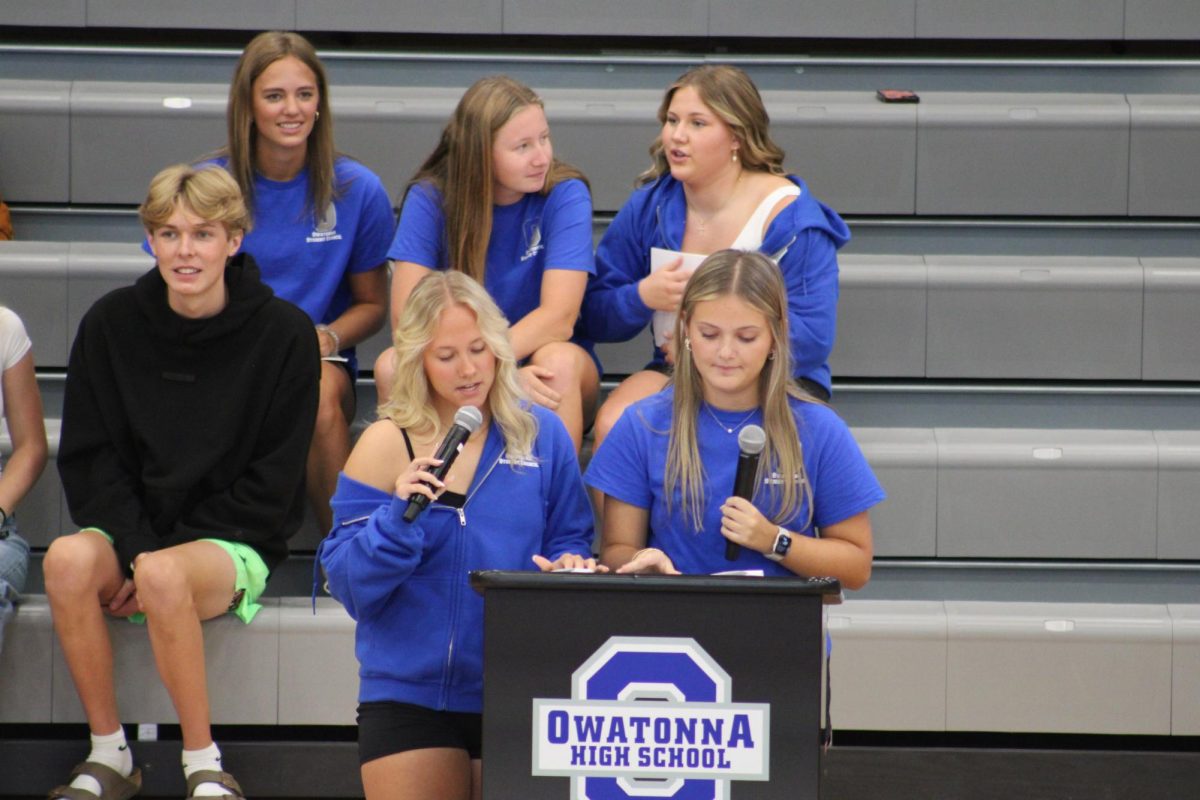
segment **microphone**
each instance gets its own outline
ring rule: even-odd
[[[732,496],[749,500],[753,499],[760,455],[765,446],[766,440],[765,432],[761,427],[752,424],[744,427],[739,433],[738,438],[739,454]],[[737,560],[741,547],[734,542],[726,539],[725,552],[725,559],[729,561]]]
[[[435,459],[441,460],[441,464],[431,467],[429,471],[433,476],[440,480],[446,475],[468,437],[480,428],[484,420],[479,409],[474,406],[464,406],[459,408],[455,414],[453,423],[434,455]],[[413,494],[409,499],[407,507],[403,516],[404,521],[411,523],[429,504],[430,498],[423,494]]]

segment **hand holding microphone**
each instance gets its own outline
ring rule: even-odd
[[[432,458],[439,462],[430,468],[429,473],[440,482],[445,477],[469,436],[479,429],[484,421],[479,409],[473,406],[462,406],[455,414],[453,424]],[[410,524],[431,501],[429,495],[414,493],[410,495],[403,519]],[[427,482],[421,481],[426,485],[435,488]]]
[[[752,424],[744,426],[738,436],[739,455],[732,496],[752,501],[756,485],[759,459],[766,442],[765,432],[761,427]],[[727,539],[725,547],[725,558],[729,561],[737,560],[741,546]]]

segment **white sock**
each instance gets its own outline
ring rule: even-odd
[[[189,777],[196,772],[203,770],[223,771],[220,751],[215,742],[207,747],[195,750],[182,750],[182,757],[185,779]],[[212,782],[206,782],[198,785],[192,796],[221,796],[231,793],[220,784]]]
[[[119,727],[115,732],[105,735],[91,734],[91,751],[86,760],[102,764],[111,768],[125,776],[129,776],[133,769],[132,754],[128,746],[123,729]],[[94,778],[86,775],[78,775],[69,786],[100,796],[102,788]]]

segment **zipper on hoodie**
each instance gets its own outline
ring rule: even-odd
[[[447,650],[438,708],[445,710],[448,704],[459,614],[461,588],[453,593],[453,603],[451,608],[450,639]],[[465,529],[467,523],[465,509],[498,464],[503,451],[496,458],[471,492],[465,498],[462,506],[457,508],[446,506],[441,507],[456,511],[459,519],[460,529],[457,546],[456,568],[460,570],[466,565],[463,564],[466,545]]]

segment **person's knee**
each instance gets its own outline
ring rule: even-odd
[[[324,437],[346,428],[348,424],[343,408],[341,387],[333,383],[323,381],[320,388],[319,401],[315,426],[315,437]]]
[[[175,554],[160,551],[148,554],[138,561],[134,581],[140,605],[147,614],[165,613],[187,606],[191,603],[191,593],[186,573]]]
[[[599,445],[609,434],[624,411],[628,404],[618,397],[610,396],[597,410],[593,427],[593,434],[595,446]]]
[[[396,369],[394,348],[390,347],[382,352],[375,361],[373,369],[375,382],[381,399],[385,397],[393,381]]]
[[[586,353],[576,345],[565,342],[553,342],[538,349],[531,358],[531,362],[547,369],[554,374],[554,381],[564,385],[569,384],[578,386],[582,381],[583,373],[586,366],[584,361],[587,357]]]
[[[42,568],[46,592],[53,597],[66,597],[79,594],[94,592],[98,562],[95,545],[78,534],[58,537],[52,542],[43,559]]]

